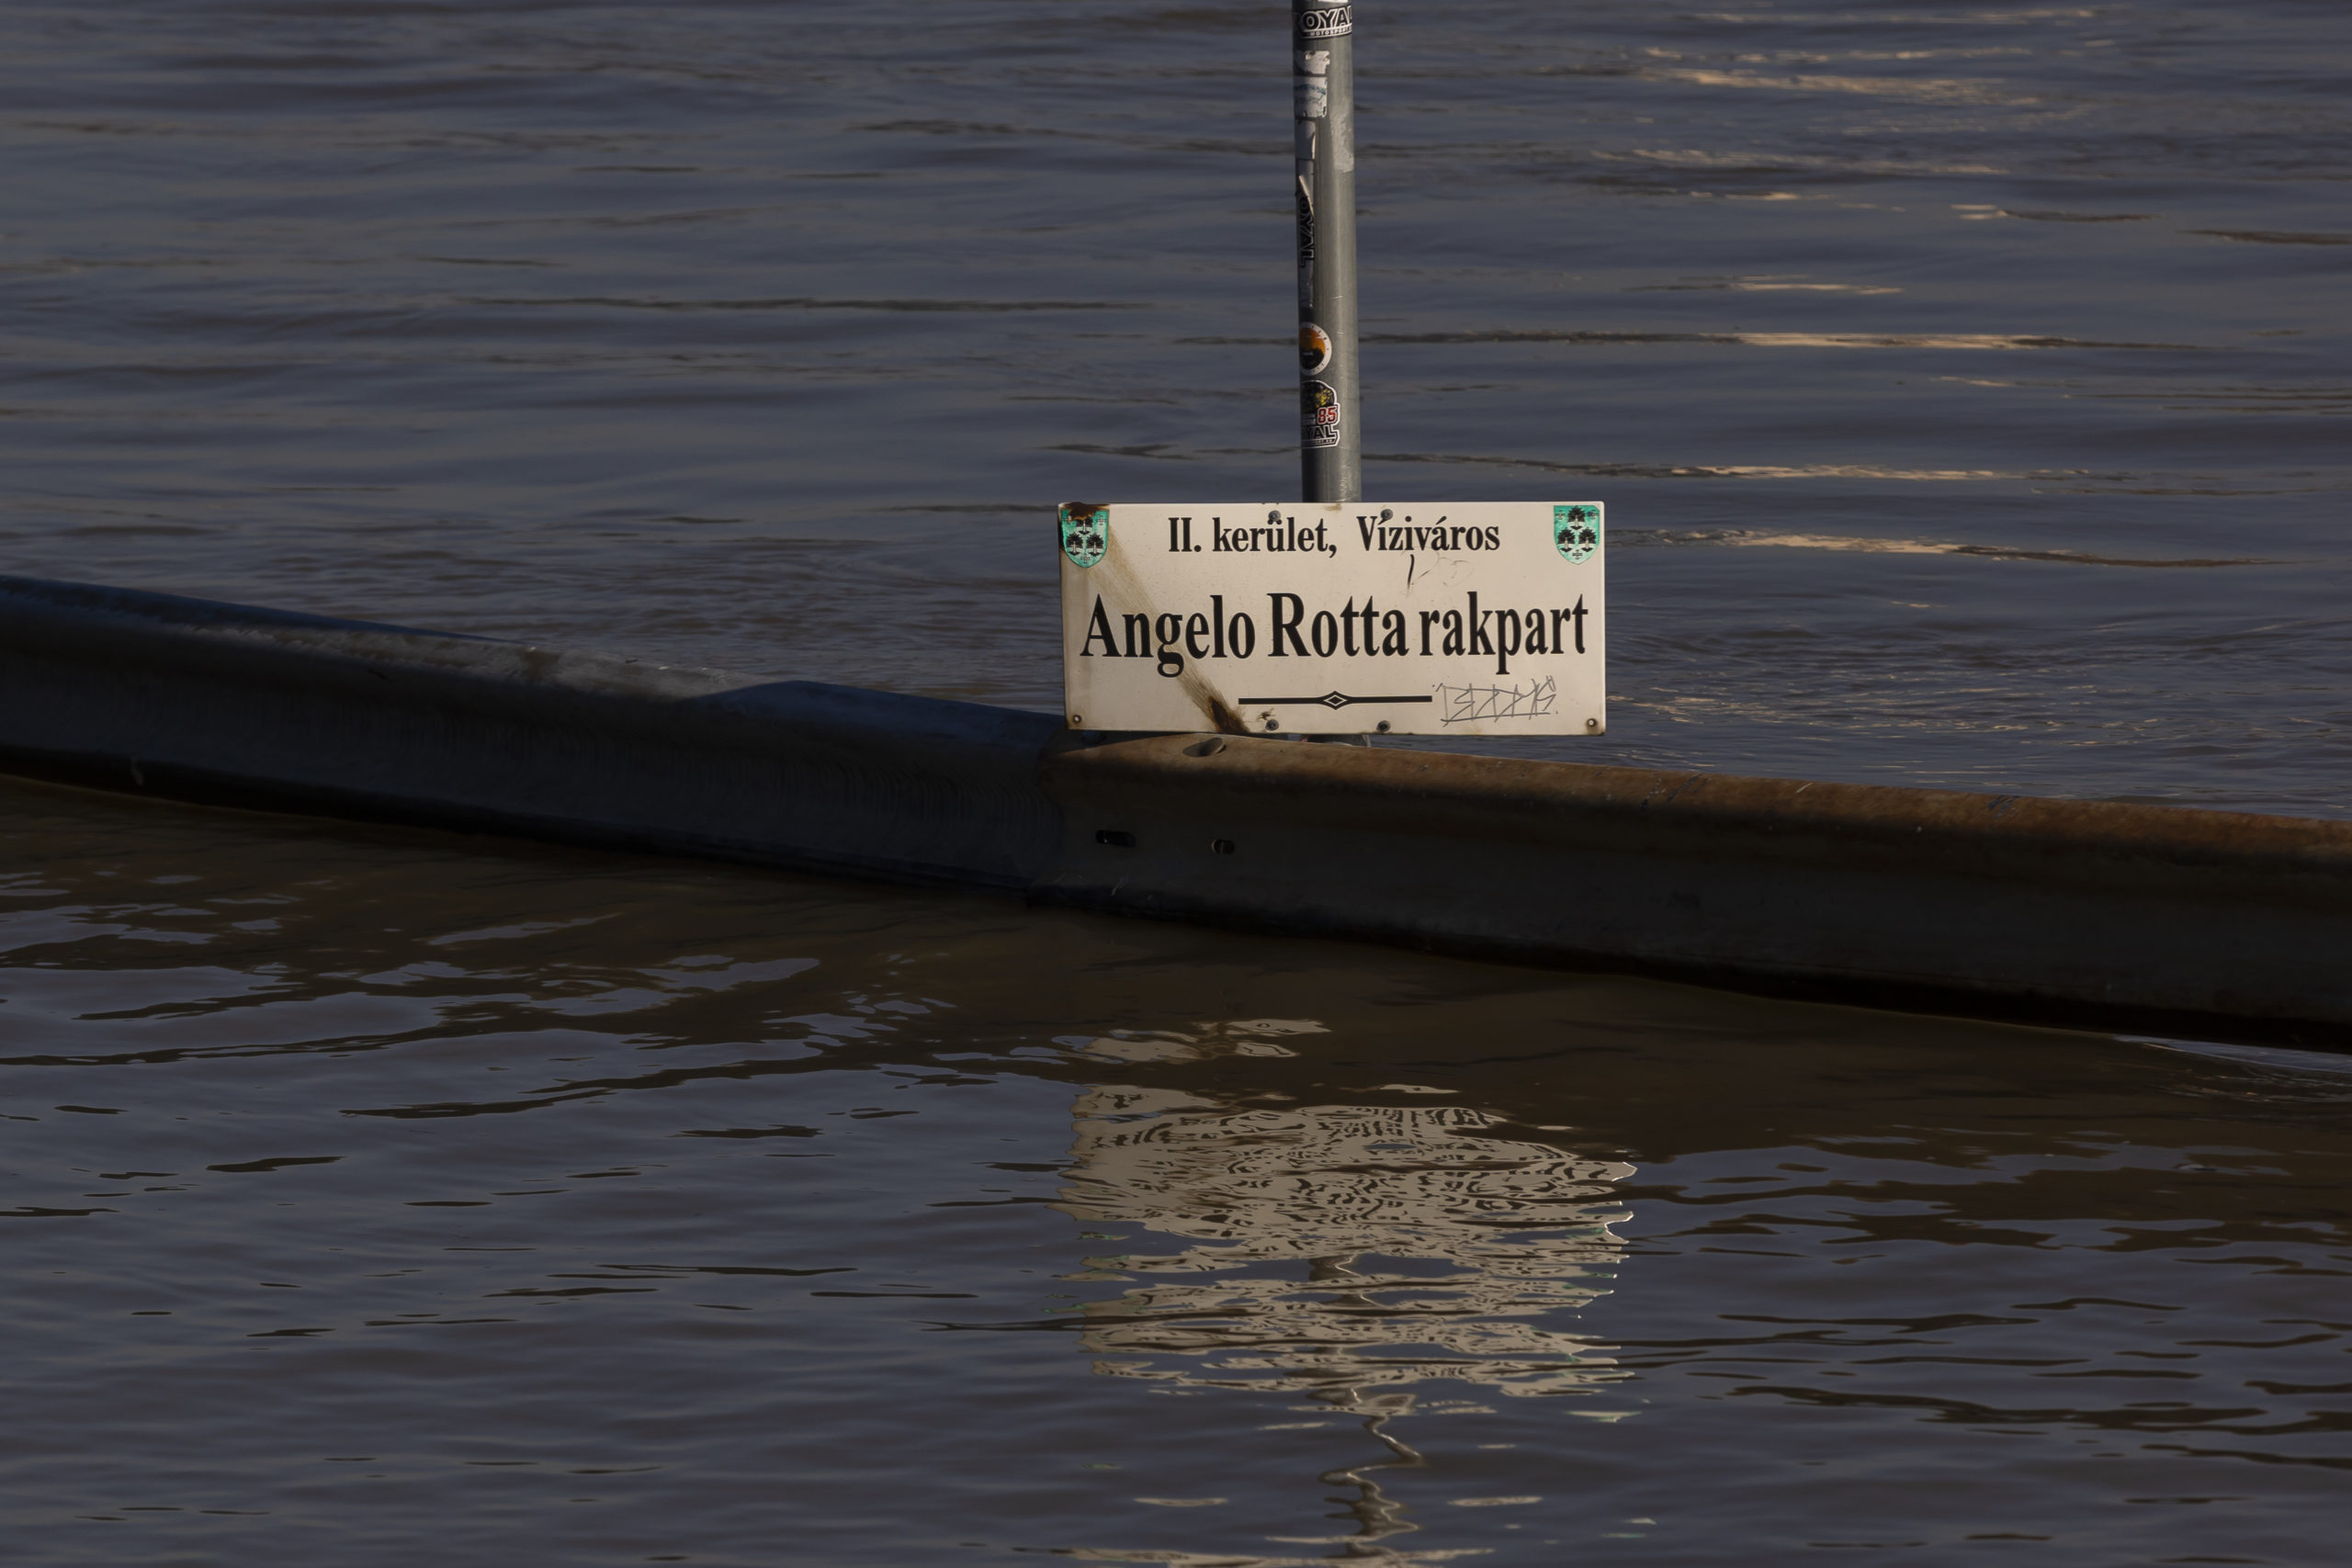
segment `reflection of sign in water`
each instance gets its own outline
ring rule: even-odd
[[[1487,1134],[1498,1119],[1469,1108],[1345,1106],[1221,1111],[1167,1090],[1091,1090],[1080,1104],[1074,1163],[1058,1208],[1087,1223],[1136,1225],[1196,1243],[1174,1253],[1092,1258],[1097,1277],[1166,1276],[1087,1307],[1085,1343],[1108,1374],[1344,1397],[1440,1378],[1464,1380],[1511,1394],[1570,1392],[1618,1376],[1592,1340],[1561,1325],[1562,1316],[1605,1292],[1623,1246],[1609,1227],[1628,1216],[1609,1192],[1633,1168]]]

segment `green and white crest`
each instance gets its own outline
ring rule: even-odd
[[[1580,564],[1591,558],[1600,547],[1603,507],[1598,503],[1556,504],[1554,509],[1554,531],[1555,546],[1561,557],[1571,564]]]
[[[1073,564],[1082,569],[1091,568],[1102,559],[1109,545],[1110,510],[1083,503],[1064,503],[1059,510],[1059,535],[1062,552]]]

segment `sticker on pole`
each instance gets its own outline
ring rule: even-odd
[[[1322,39],[1350,36],[1352,31],[1351,5],[1341,4],[1314,4],[1295,6],[1294,12],[1295,28],[1299,38]]]
[[[1463,735],[1599,735],[1605,730],[1604,508],[1596,501],[1552,503],[1294,503],[1065,505],[1059,516],[1066,713],[1070,727],[1092,730]]]
[[[1302,324],[1299,330],[1300,367],[1303,374],[1313,376],[1329,367],[1334,352],[1333,339],[1321,326],[1310,322]]]
[[[1301,383],[1301,440],[1304,446],[1311,448],[1337,447],[1340,443],[1343,413],[1337,390],[1327,381],[1308,378]]]

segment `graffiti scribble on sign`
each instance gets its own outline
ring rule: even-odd
[[[1548,678],[1510,686],[1438,684],[1436,694],[1443,724],[1537,717],[1551,715],[1556,699],[1556,682]]]

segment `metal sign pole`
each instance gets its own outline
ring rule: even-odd
[[[1293,0],[1303,489],[1307,502],[1354,501],[1362,497],[1358,375],[1351,4],[1347,0]]]

